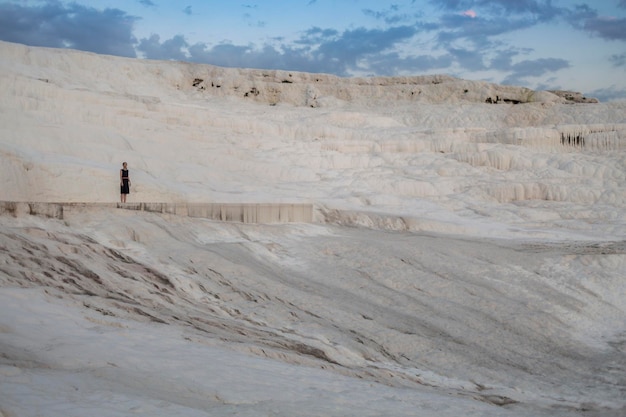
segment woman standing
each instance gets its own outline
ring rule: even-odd
[[[123,162],[123,166],[120,170],[120,178],[121,200],[122,203],[126,203],[126,197],[130,192],[130,188],[131,182],[129,178],[129,172],[127,166],[127,162]]]

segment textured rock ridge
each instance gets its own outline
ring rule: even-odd
[[[446,75],[433,75],[394,77],[344,78],[326,74],[315,74],[273,70],[273,71],[222,68],[206,65],[188,64],[188,82],[182,88],[192,88],[199,92],[210,95],[240,97],[274,105],[285,103],[297,106],[318,107],[329,107],[344,103],[356,103],[368,106],[384,105],[390,101],[399,101],[423,103],[458,103],[469,102],[503,104],[514,104],[538,102],[564,102],[565,99],[548,92],[538,92],[523,87],[499,85],[486,82],[464,80]]]
[[[595,98],[591,98],[585,97],[582,93],[578,92],[559,90],[551,90],[550,92],[556,95],[565,99],[567,103],[598,103],[599,101]]]

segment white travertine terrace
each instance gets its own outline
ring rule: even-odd
[[[626,102],[573,104],[556,94],[437,75],[388,78],[345,79],[322,74],[223,68],[179,62],[135,60],[0,42],[0,399],[0,417],[44,415],[48,417],[175,416],[511,416],[515,417],[592,416],[615,417],[626,415]],[[127,204],[119,204],[119,171],[122,161],[128,161],[132,185]]]

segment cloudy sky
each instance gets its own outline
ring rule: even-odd
[[[577,91],[604,101],[626,98],[626,0],[249,0],[0,0],[0,40],[47,47],[66,47],[99,53],[151,59],[180,60],[224,66],[330,73],[342,76],[447,74],[462,78],[524,86],[534,89],[564,89]]]

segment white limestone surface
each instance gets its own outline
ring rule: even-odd
[[[0,201],[77,203],[58,216],[6,209],[0,216],[0,416],[224,416],[228,415],[307,416],[622,416],[626,411],[626,237],[626,102],[570,105],[551,93],[440,76],[344,79],[328,75],[222,68],[178,62],[135,60],[0,42]],[[120,162],[128,161],[132,183],[129,203],[202,204],[313,204],[313,223],[265,224],[227,223],[171,213],[117,209]]]

